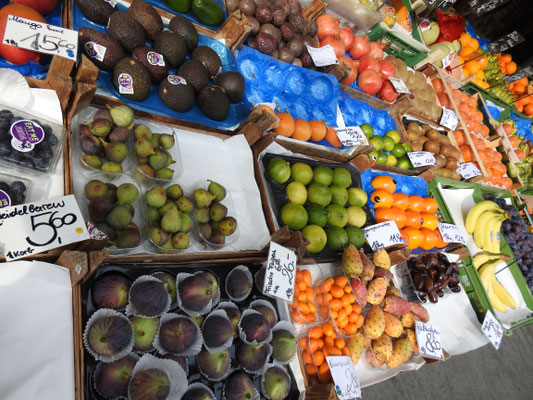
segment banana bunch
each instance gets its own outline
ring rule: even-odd
[[[514,300],[512,297],[496,278],[495,271],[496,266],[504,260],[502,260],[503,254],[499,253],[479,252],[473,258],[474,265],[478,271],[481,281],[487,292],[489,300],[495,309],[503,313],[507,312],[506,306],[512,309],[516,307]]]
[[[504,220],[508,219],[507,212],[499,207],[497,204],[489,200],[485,200],[476,204],[468,213],[465,221],[465,225],[467,232],[473,235],[477,247],[492,253],[498,253],[500,248],[500,228]]]
[[[501,70],[499,66],[497,56],[490,54],[484,55],[488,58],[488,62],[487,66],[483,71],[485,75],[485,80],[491,87],[489,91],[506,102],[510,103],[514,101],[514,97],[507,87],[506,84],[502,83],[502,80],[505,75]]]

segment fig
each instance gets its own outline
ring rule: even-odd
[[[210,353],[204,348],[197,356],[197,364],[201,372],[207,379],[217,381],[221,380],[229,372],[231,365],[231,357],[228,349],[215,353]]]
[[[242,268],[236,267],[227,275],[226,282],[226,290],[231,298],[235,299],[239,299],[243,297],[247,297],[250,293],[252,288],[252,282],[249,275]]]
[[[174,146],[175,140],[173,135],[167,134],[161,134],[159,137],[159,143],[163,150],[168,150]]]
[[[106,363],[100,362],[96,367],[94,377],[94,385],[97,392],[107,399],[111,399],[121,397],[127,397],[128,386],[132,375],[134,366],[137,362],[137,357],[131,354],[110,363]]]
[[[172,360],[178,363],[185,372],[187,376],[189,372],[189,366],[187,357],[174,355],[170,353],[168,353],[164,355],[160,354],[157,355],[159,358]]]
[[[93,120],[89,126],[91,134],[96,135],[94,136],[103,137],[110,133],[112,127],[112,123],[107,120],[103,119],[98,119],[100,120]]]
[[[87,134],[82,134],[80,129],[80,134],[79,139],[81,148],[83,152],[87,155],[98,155],[102,154],[103,147],[101,141],[97,137],[93,136],[90,132]]]
[[[90,180],[85,186],[85,193],[86,197],[88,200],[92,200],[97,198],[102,197],[106,194],[107,190],[106,184],[98,180]]]
[[[191,217],[187,214],[182,212],[181,215],[180,213],[182,223],[181,226],[181,232],[188,232],[192,229],[193,221]]]
[[[131,133],[131,126],[129,127],[115,127],[111,132],[108,137],[109,141],[112,142],[118,142],[125,143],[128,139]]]
[[[211,225],[210,227],[209,223],[199,223],[199,229],[201,236],[207,239],[211,236],[212,230]]]
[[[168,201],[158,210],[160,217],[162,217],[168,212],[171,210],[179,211],[178,210],[178,208],[176,202],[170,200],[166,200]]]
[[[107,316],[99,319],[92,323],[87,334],[88,344],[94,353],[101,356],[113,356],[123,351],[131,344],[133,335],[133,329],[131,324],[125,317],[119,316]]]
[[[265,365],[268,360],[269,355],[270,357],[271,348],[269,344],[250,345],[240,341],[236,348],[236,357],[239,362],[246,370],[251,371],[256,371],[260,369]]]
[[[233,335],[233,330],[230,321],[226,318],[220,315],[209,315],[205,320],[202,327],[202,332],[204,340],[205,346],[209,348],[216,348],[224,345],[228,340],[232,339]]]
[[[227,207],[219,203],[214,203],[216,204],[212,204],[209,210],[210,217],[212,221],[218,222],[225,218],[227,214]]]
[[[272,329],[277,322],[277,317],[273,309],[264,304],[255,304],[251,306],[251,308],[259,312],[264,316],[268,323],[271,329]]]
[[[186,249],[189,247],[190,243],[190,238],[188,234],[183,232],[173,233],[171,240],[173,249]]]
[[[183,191],[180,185],[178,184],[174,184],[170,185],[165,189],[166,193],[168,199],[176,201],[177,200],[181,197],[183,196]]]
[[[171,274],[167,272],[159,271],[161,272],[156,272],[151,275],[153,276],[160,280],[164,285],[171,298],[171,304],[175,304],[176,300],[176,281],[175,277]]]
[[[211,298],[213,302],[215,302],[218,296],[219,285],[216,276],[212,273],[208,271],[203,271],[198,273],[195,275],[202,277],[209,282],[211,291]]]
[[[140,137],[135,140],[135,145],[134,145],[136,156],[146,158],[153,154],[154,150],[153,143],[152,145],[151,139],[144,137]]]
[[[208,190],[214,197],[215,195],[215,201],[219,202],[223,200],[226,196],[226,190],[223,186],[218,183],[211,180],[209,180]]]
[[[107,215],[113,207],[113,203],[108,199],[104,197],[100,197],[90,201],[88,205],[88,211],[90,220],[94,223],[98,222],[102,222],[106,221],[106,217]]]
[[[238,325],[241,317],[241,313],[239,309],[235,306],[231,306],[227,305],[229,306],[220,306],[219,308],[224,310],[226,313],[229,319],[232,326],[233,333],[234,337],[238,332]]]
[[[154,226],[150,230],[150,238],[154,244],[161,247],[162,246],[169,240],[169,234],[162,229]],[[159,213],[156,214],[159,216]]]
[[[159,333],[159,341],[163,350],[173,353],[181,353],[185,352],[195,343],[198,333],[198,329],[194,322],[187,317],[179,316],[164,322],[161,325]]]
[[[134,332],[134,344],[133,349],[137,351],[150,351],[152,348],[152,344],[157,332],[159,325],[159,318],[147,318],[132,316],[130,316],[129,319],[132,324]]]
[[[225,243],[225,235],[218,231],[212,231],[211,235],[208,240],[209,240],[210,243],[214,245],[224,245]]]
[[[271,330],[267,320],[263,315],[257,312],[253,312],[243,316],[239,324],[242,331],[246,340],[246,342],[251,343],[255,342],[258,343],[265,342],[268,338],[271,332]]]
[[[191,200],[187,197],[183,196],[178,199],[176,203],[179,210],[183,213],[188,213],[192,211],[193,209],[193,204]]]
[[[100,168],[102,170],[100,171],[111,172],[115,172],[119,173],[123,172],[122,166],[118,163],[110,161],[104,161]]]
[[[116,234],[114,230],[114,229],[104,222],[99,222],[101,223],[95,223],[96,228],[102,232],[107,236],[110,241],[112,241],[116,240]]]
[[[118,248],[133,248],[138,246],[141,240],[141,236],[139,228],[134,223],[130,223],[126,229],[119,231],[115,239],[115,246]]]
[[[161,186],[156,186],[148,191],[146,194],[146,202],[149,206],[157,208],[163,207],[167,201],[167,195],[165,189]]]
[[[129,399],[134,400],[165,400],[170,392],[170,380],[167,374],[162,370],[155,368],[139,371],[132,379],[129,388]]]
[[[237,228],[238,225],[236,219],[233,217],[224,217],[223,219],[218,222],[218,228],[217,228],[220,232],[226,236],[229,236],[233,234]]]
[[[111,115],[108,109],[100,109],[94,114],[93,119],[93,121],[101,119],[107,120],[111,123],[114,123]]]
[[[294,355],[296,351],[296,339],[294,335],[290,332],[286,330],[278,330],[273,333],[273,337],[271,342],[272,350],[273,348],[272,354],[274,359],[281,362],[288,362]]]
[[[130,183],[122,183],[117,189],[116,194],[117,200],[119,204],[131,204],[135,202],[138,198],[139,192],[137,188],[134,184]]]
[[[210,218],[210,213],[208,208],[199,208],[195,210],[196,219],[200,224],[209,222]]]
[[[108,143],[102,140],[102,142],[104,149],[105,158],[109,161],[114,163],[119,164],[127,157],[128,153],[128,149],[125,143],[117,142],[112,142]]]
[[[196,206],[199,208],[208,208],[213,200],[216,199],[214,198],[216,197],[206,190],[202,189],[196,189],[193,193],[194,198]]]
[[[165,213],[162,218],[160,222],[161,228],[165,231],[169,233],[174,233],[179,231],[181,227],[181,217],[179,211],[176,209],[171,209]]]
[[[123,276],[118,274],[107,274],[94,282],[92,290],[92,297],[94,302],[97,307],[102,308],[120,309],[126,306],[128,301],[128,293],[131,286],[130,280]]]
[[[96,169],[100,169],[102,165],[102,161],[99,156],[95,155],[91,155],[85,154],[81,157],[84,163],[92,168]]]
[[[141,124],[137,124],[133,129],[135,139],[144,138],[151,139],[152,135],[152,131],[146,126]]]
[[[244,400],[253,399],[256,391],[252,380],[245,374],[241,372],[236,372],[229,377],[226,381],[224,385],[223,393],[226,400]]]
[[[107,190],[104,196],[106,198],[110,200],[113,204],[117,202],[117,190],[118,190],[117,186],[111,183],[106,183],[106,188]]]
[[[289,394],[291,387],[291,380],[289,376],[286,371],[282,368],[277,366],[273,366],[268,368],[263,377],[263,386],[264,390],[263,394],[268,398],[272,400],[282,400],[286,399]]]
[[[131,286],[129,296],[129,300],[133,308],[142,316],[151,317],[159,316],[166,311],[170,298],[170,296],[163,282],[156,280],[148,280],[144,281],[138,282]]]
[[[181,399],[192,400],[216,400],[216,398],[212,392],[208,387],[203,384],[199,383],[195,383],[189,387]]]
[[[112,227],[116,229],[125,229],[132,221],[132,215],[129,209],[126,205],[115,205],[109,212],[106,217],[106,222]]]
[[[154,169],[154,171],[159,170],[166,167],[168,164],[170,160],[170,156],[167,151],[158,148],[154,150],[154,152],[149,157],[149,164],[152,169]]]
[[[133,122],[134,117],[134,113],[133,109],[126,105],[120,105],[113,107],[108,107],[114,124],[121,127],[128,126]]]
[[[178,285],[179,294],[183,308],[198,312],[204,309],[210,302],[212,298],[210,283],[204,278],[196,275],[192,275],[182,280]]]

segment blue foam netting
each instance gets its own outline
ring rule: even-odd
[[[306,120],[325,120],[329,125],[336,126],[336,120],[339,85],[333,75],[322,73],[285,63],[246,46],[237,54],[237,63],[239,71],[243,74],[246,84],[245,95],[249,102],[254,104],[268,102],[278,103],[281,110],[285,111],[287,109],[292,116]]]
[[[511,118],[515,121],[517,128],[517,134],[533,142],[532,121],[533,120],[527,119],[523,119],[518,116],[513,112],[511,112]]]
[[[482,49],[487,51],[490,50],[488,46],[490,42],[490,40],[479,37],[470,23],[466,23],[466,32],[473,38],[477,40],[478,40],[479,46]]]
[[[497,106],[489,100],[486,99],[485,101],[487,108],[490,113],[490,114],[495,120],[499,120],[500,116],[500,114],[503,112],[498,109],[502,107]],[[483,112],[486,116],[486,111],[483,107]]]
[[[2,57],[0,57],[0,68],[8,68],[13,69],[25,76],[31,77],[39,79],[44,79],[46,76],[51,58],[43,54],[42,57],[46,57],[47,63],[42,65],[31,61],[21,65],[15,65],[8,62]],[[54,10],[44,17],[49,25],[62,26],[61,21],[61,7],[63,2],[61,0]],[[0,8],[8,4],[9,0],[0,0]]]

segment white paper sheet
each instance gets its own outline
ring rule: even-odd
[[[68,269],[43,262],[18,261],[0,264],[0,328],[0,400],[68,400],[75,399],[73,334],[71,280]]]

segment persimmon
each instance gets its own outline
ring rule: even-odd
[[[294,131],[291,137],[298,140],[306,141],[310,139],[312,134],[312,130],[310,124],[306,121],[302,119],[296,119],[294,120],[295,126]]]
[[[318,142],[322,140],[326,137],[327,131],[327,129],[325,125],[321,121],[313,120],[308,122],[311,128],[311,136],[310,140],[314,142]]]
[[[293,135],[295,128],[295,122],[291,115],[288,113],[279,112],[277,115],[279,119],[279,123],[278,127],[274,129],[274,132],[286,137],[290,137]]]

